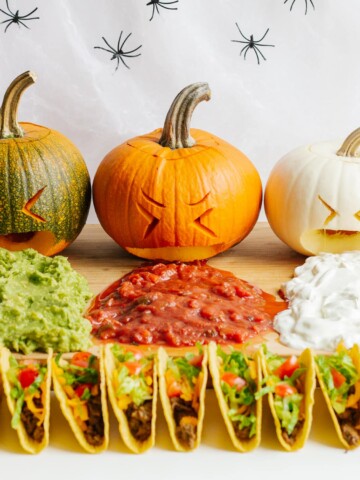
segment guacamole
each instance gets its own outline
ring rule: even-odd
[[[91,295],[86,279],[74,271],[66,258],[61,256],[46,257],[31,249],[15,252],[0,248],[0,343],[12,350],[27,353],[34,351],[47,351],[50,347],[56,352],[66,352],[87,349],[90,345],[91,323],[82,316],[83,311]]]

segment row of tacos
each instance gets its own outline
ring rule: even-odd
[[[303,446],[310,432],[316,382],[316,374],[340,439],[346,450],[360,445],[360,353],[357,345],[348,350],[341,346],[335,354],[313,356],[309,348],[299,356],[284,357],[270,352],[263,346],[251,356],[242,351],[210,343],[208,347],[199,347],[197,353],[188,353],[183,356],[169,356],[164,348],[160,348],[156,354],[133,347],[117,344],[107,344],[98,355],[88,352],[79,352],[72,355],[53,355],[51,351],[41,360],[12,355],[5,347],[0,350],[0,365],[5,396],[12,416],[12,426],[17,432],[22,448],[31,453],[39,453],[48,443],[51,381],[62,411],[81,446],[90,453],[100,452],[108,447],[109,425],[106,391],[119,425],[119,430],[125,444],[132,452],[140,453],[154,446],[158,387],[161,401],[172,441],[177,451],[189,451],[195,449],[200,443],[204,414],[206,388],[208,384],[208,366],[222,415],[234,447],[241,452],[248,452],[260,444],[262,413],[262,397],[267,394],[279,441],[286,451],[295,451]]]

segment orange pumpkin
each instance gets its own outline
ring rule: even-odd
[[[239,242],[251,231],[258,217],[262,198],[262,189],[259,174],[253,165],[244,154],[220,138],[201,130],[190,129],[190,119],[196,105],[201,101],[210,99],[210,91],[207,83],[197,83],[184,88],[175,99],[167,115],[164,127],[146,135],[136,137],[113,149],[102,161],[96,173],[93,185],[93,195],[95,207],[100,223],[108,234],[122,247],[132,254],[149,259],[155,259],[188,261],[207,258],[225,250]]]

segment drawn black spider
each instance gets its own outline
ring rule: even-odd
[[[269,28],[268,28],[263,36],[258,40],[254,40],[253,35],[250,35],[250,38],[247,38],[241,31],[237,23],[236,24],[236,25],[241,35],[244,39],[245,40],[232,40],[232,42],[235,42],[245,44],[245,46],[241,49],[240,53],[240,57],[243,52],[244,52],[244,60],[246,60],[246,56],[249,49],[253,49],[257,58],[257,63],[260,64],[260,59],[258,54],[260,54],[263,59],[266,60],[265,56],[262,53],[258,47],[273,47],[276,45],[264,44],[260,43],[266,36],[269,30]]]
[[[305,15],[307,14],[308,6],[308,1],[309,1],[314,10],[315,10],[315,6],[312,0],[306,0],[305,1]],[[293,0],[291,4],[290,11],[291,11],[296,1],[297,0]],[[284,3],[285,4],[289,1],[287,0],[285,0]]]
[[[125,62],[123,58],[124,57],[130,58],[137,57],[141,55],[141,53],[133,54],[143,46],[141,45],[134,49],[129,51],[124,51],[123,48],[125,44],[131,35],[133,33],[129,33],[122,43],[121,42],[123,31],[121,31],[118,41],[117,45],[117,49],[115,49],[109,44],[107,40],[103,37],[102,38],[105,43],[109,48],[109,49],[103,47],[97,46],[93,47],[96,49],[100,49],[112,54],[111,60],[116,59],[117,65],[115,71],[117,71],[119,67],[119,62],[122,62],[126,68],[131,69]]]
[[[177,7],[170,7],[167,5],[171,5],[177,3],[178,3],[179,0],[175,0],[170,2],[162,2],[159,0],[152,0],[146,4],[147,6],[152,5],[152,14],[150,20],[150,22],[153,18],[155,13],[155,11],[160,15],[159,7],[170,10],[177,10]]]
[[[8,24],[4,31],[5,34],[7,30],[12,23],[17,24],[20,28],[20,24],[29,29],[29,27],[23,22],[31,20],[39,19],[41,17],[29,17],[38,10],[38,7],[37,7],[26,15],[19,15],[19,10],[17,10],[14,14],[10,8],[8,2],[8,0],[6,0],[6,5],[8,12],[4,11],[5,10],[0,9],[0,11],[8,17],[10,17],[10,18],[1,22],[1,24],[9,23]]]

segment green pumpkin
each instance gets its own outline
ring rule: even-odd
[[[17,123],[17,109],[22,92],[35,81],[35,76],[30,72],[26,72],[14,80],[6,91],[0,112],[0,246],[13,251],[31,247],[46,255],[54,255],[62,250],[75,240],[85,224],[91,200],[91,188],[88,170],[79,150],[63,135],[51,129],[29,123]]]

